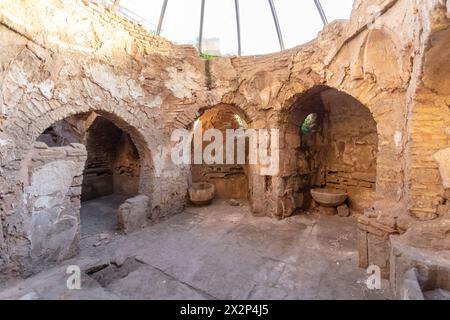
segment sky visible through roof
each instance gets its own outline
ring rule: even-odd
[[[240,11],[242,55],[264,54],[279,51],[280,47],[268,0],[239,0]],[[315,38],[323,26],[322,21],[313,0],[273,0],[278,16],[285,46],[288,49],[307,42]],[[235,4],[235,0],[205,0],[205,6],[204,27],[203,32],[204,44],[206,48],[208,39],[220,39],[215,42],[222,55],[230,55],[237,54],[238,50]],[[169,0],[160,35],[178,44],[196,44],[198,40],[200,22],[201,0]],[[160,16],[163,0],[121,0],[120,5],[146,20],[144,24],[152,30],[156,30]],[[329,22],[338,19],[349,19],[354,0],[321,0],[322,5]]]

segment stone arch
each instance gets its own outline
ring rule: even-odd
[[[152,184],[147,181],[153,181],[153,165],[151,149],[155,146],[155,142],[150,140],[143,126],[143,119],[147,119],[146,114],[139,110],[133,110],[132,114],[129,107],[123,106],[109,107],[103,104],[92,107],[89,106],[76,108],[70,105],[62,106],[56,109],[43,113],[38,116],[28,120],[29,124],[26,128],[20,129],[14,128],[13,126],[9,127],[7,132],[10,137],[15,137],[19,131],[19,135],[14,141],[17,150],[16,155],[16,160],[22,159],[31,148],[34,142],[41,133],[53,124],[68,117],[83,113],[95,112],[112,122],[119,128],[130,135],[133,142],[136,146],[142,160],[143,168],[140,185],[140,193],[149,194],[152,192]],[[25,132],[25,136],[20,134]]]
[[[207,112],[211,110],[216,110],[219,108],[225,111],[228,111],[233,113],[237,115],[243,119],[247,124],[251,124],[251,119],[245,110],[234,104],[220,103],[215,105],[201,108],[195,113],[195,116],[192,120],[187,126],[186,128],[190,130],[191,130],[194,123],[199,119]]]
[[[74,115],[89,112],[95,112],[109,120],[122,130],[129,134],[139,153],[141,164],[141,169],[139,189],[139,193],[149,197],[149,206],[159,205],[159,200],[153,201],[155,197],[153,192],[155,185],[152,149],[158,140],[151,141],[152,134],[148,134],[151,120],[144,124],[144,120],[149,120],[147,115],[138,109],[132,109],[125,106],[115,105],[109,106],[105,104],[90,105],[88,100],[86,105],[77,107],[70,105],[63,105],[53,110],[22,114],[23,116],[12,115],[5,124],[5,130],[2,134],[2,139],[8,142],[7,154],[2,155],[2,164],[6,169],[3,174],[5,187],[1,192],[5,204],[2,209],[6,214],[5,223],[12,232],[4,235],[7,247],[7,263],[10,267],[17,266],[21,274],[26,276],[37,270],[31,258],[31,248],[30,235],[31,221],[26,209],[23,197],[24,193],[23,186],[26,181],[22,178],[21,169],[27,160],[27,156],[33,149],[34,143],[40,134],[54,123]]]
[[[449,63],[450,55],[450,28],[443,28],[435,31],[430,34],[423,56],[423,61],[421,77],[413,99],[413,111],[411,115],[411,127],[409,131],[409,138],[412,142],[409,146],[409,152],[416,156],[411,158],[407,176],[409,185],[408,204],[408,210],[411,215],[421,220],[429,220],[437,218],[447,212],[450,207],[450,189],[447,182],[449,174],[447,169],[448,165],[448,147],[450,136],[450,80],[448,76],[450,69]],[[422,161],[423,158],[433,159],[433,163]]]
[[[359,60],[362,68],[363,78],[372,77],[380,88],[397,88],[402,86],[407,79],[407,75],[404,75],[404,63],[402,55],[400,55],[399,41],[393,32],[384,26],[383,28],[369,30],[364,41],[364,45],[361,49]]]
[[[133,142],[137,147],[142,163],[142,169],[139,189],[139,193],[151,195],[152,190],[153,172],[152,156],[148,141],[145,137],[143,132],[138,129],[139,121],[135,116],[128,118],[124,117],[122,113],[128,113],[127,108],[113,110],[109,110],[99,107],[101,108],[89,108],[87,112],[94,112],[110,121],[123,131],[129,134]],[[85,113],[85,111],[80,112],[69,107],[64,107],[53,111],[58,116],[55,116],[51,113],[43,115],[40,119],[37,119],[37,130],[43,131],[54,123],[74,115]],[[33,143],[37,138],[36,131],[33,131],[31,135],[30,139]],[[28,145],[32,147],[32,143]]]
[[[224,155],[224,164],[217,164],[211,165],[203,164],[201,165],[193,163],[190,167],[191,171],[190,182],[205,182],[214,183],[216,190],[216,197],[224,199],[248,199],[248,164],[227,164],[225,153]],[[196,126],[199,120],[203,121],[202,126],[203,130],[212,129],[217,129],[221,131],[223,136],[223,140],[224,154],[226,151],[226,129],[247,129],[249,125],[249,118],[245,111],[235,105],[227,104],[218,104],[218,105],[202,108],[196,113],[197,117],[186,127],[194,134],[199,128]],[[236,155],[237,146],[237,142],[235,142],[234,151]],[[245,157],[248,152],[246,143]],[[203,144],[203,149],[205,148],[205,144]]]
[[[283,217],[290,216],[296,209],[308,207],[310,202],[308,189],[312,186],[329,186],[345,188],[349,190],[354,187],[367,188],[366,194],[350,196],[350,204],[354,211],[361,213],[367,207],[373,207],[377,185],[378,161],[374,162],[371,157],[377,158],[379,153],[378,130],[378,124],[370,109],[350,94],[325,85],[319,85],[303,92],[290,99],[291,105],[286,105],[280,116],[279,122],[281,142],[280,165],[281,171],[276,183],[281,192],[278,196],[277,217]],[[313,138],[314,147],[305,143],[306,138],[303,134],[299,134],[299,126],[309,114],[316,114],[321,126]],[[345,121],[344,114],[350,122],[355,117],[355,124],[349,123],[348,127],[338,124]],[[352,157],[365,158],[364,165],[357,164]],[[335,152],[335,163],[320,163],[332,158]],[[364,128],[357,122],[363,120],[369,129]],[[341,111],[342,115],[337,114],[334,108]],[[339,135],[349,135],[338,139]],[[357,135],[361,130],[361,138]],[[301,154],[308,155],[300,158]],[[355,168],[353,173],[351,168]]]

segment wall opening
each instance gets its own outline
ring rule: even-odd
[[[139,193],[141,165],[139,153],[129,134],[121,129],[108,119],[95,113],[89,113],[69,117],[54,124],[43,132],[37,141],[46,143],[49,147],[56,148],[66,146],[72,143],[80,143],[86,147],[87,157],[83,173],[80,198],[81,202],[81,234],[96,234],[116,231],[118,227],[117,210],[126,200],[135,196]]]
[[[285,179],[287,189],[291,189],[295,203],[295,210],[310,210],[314,204],[310,192],[313,188],[327,188],[345,191],[349,195],[348,204],[351,212],[357,214],[361,213],[367,208],[372,206],[376,183],[376,172],[378,145],[377,125],[372,115],[368,109],[358,101],[349,95],[334,89],[323,87],[318,90],[313,90],[298,98],[287,114],[285,138],[286,147],[282,150],[284,157],[291,164],[290,173]]]
[[[248,200],[248,191],[247,168],[245,163],[239,163],[237,154],[238,146],[238,140],[234,140],[234,164],[226,164],[226,157],[227,151],[226,134],[226,129],[243,130],[247,129],[247,123],[245,117],[239,109],[235,107],[227,105],[219,105],[207,110],[194,122],[193,129],[194,133],[200,130],[217,129],[222,133],[223,139],[224,164],[207,164],[203,162],[202,164],[192,164],[191,169],[191,179],[193,183],[202,182],[208,182],[215,185],[215,196],[219,199],[237,199]],[[209,141],[203,141],[203,151],[211,142]],[[247,157],[247,142],[245,153]],[[194,145],[191,150],[194,152]]]

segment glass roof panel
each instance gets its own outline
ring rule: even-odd
[[[280,48],[269,4],[267,0],[240,0],[239,3],[240,7],[242,47],[242,54],[245,55],[264,54],[279,51]]]
[[[350,17],[354,0],[321,0],[321,3],[329,22],[331,22],[338,19],[349,19]]]
[[[280,46],[270,6],[268,0],[239,0],[240,11],[241,33],[242,55],[262,54],[279,51]],[[236,23],[235,0],[205,0],[205,12],[202,44],[205,53],[225,55],[235,55],[238,51],[238,40]],[[323,27],[319,13],[313,0],[273,0],[279,22],[284,44],[286,49],[294,47],[314,39]],[[190,44],[198,46],[200,22],[201,0],[169,0],[162,26],[161,36],[179,44]],[[120,0],[120,12],[129,18],[140,22],[152,32],[156,31],[162,7],[164,0]],[[349,19],[354,0],[320,0],[321,4],[329,22],[338,19]],[[107,0],[110,4],[114,0]]]
[[[153,0],[149,1],[135,0],[120,0],[120,12],[129,18],[136,21],[141,23],[151,31],[156,31],[160,12],[160,9],[156,9],[162,7],[163,0]]]
[[[203,52],[217,55],[226,55],[230,54],[235,55],[238,53],[238,44],[236,18],[234,0],[215,0],[211,1],[206,0],[205,5]]]
[[[286,49],[291,48],[310,41],[317,37],[317,34],[322,30],[324,26],[313,0],[309,1],[274,0],[280,23]]]
[[[161,36],[180,44],[189,44],[198,45],[198,40],[200,21],[201,1],[197,0],[169,0],[167,5],[166,12],[162,27]],[[157,10],[160,11],[161,7]]]

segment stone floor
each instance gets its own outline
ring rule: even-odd
[[[0,299],[250,299],[389,299],[388,282],[383,282],[383,290],[370,291],[365,284],[368,275],[357,267],[356,236],[356,221],[352,218],[321,216],[314,213],[299,215],[282,221],[252,217],[247,206],[233,207],[224,202],[217,202],[211,206],[200,208],[189,207],[182,213],[162,222],[127,236],[114,232],[87,235],[83,237],[80,255],[56,267],[27,279],[13,282],[0,292]],[[83,273],[81,290],[67,290],[66,283],[68,276],[65,271],[69,265],[79,265]],[[100,201],[91,205],[108,206]]]
[[[113,194],[96,199],[88,201],[82,203],[80,215],[81,215],[81,232],[83,236],[88,236],[90,235],[117,231],[118,224],[116,211],[120,205],[124,203],[129,197],[126,196]]]

